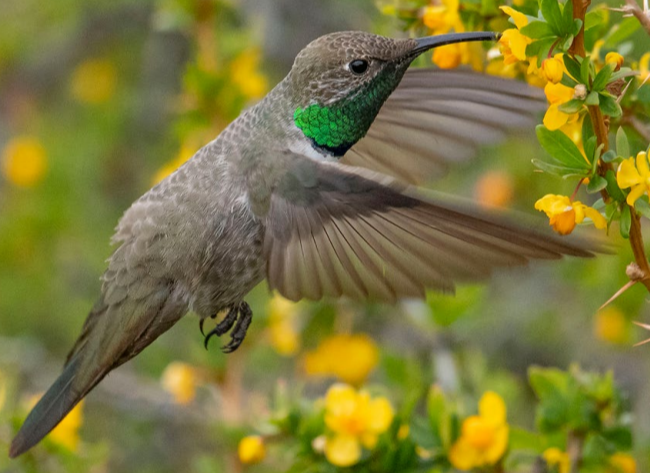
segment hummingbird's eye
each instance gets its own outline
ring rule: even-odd
[[[369,62],[366,60],[360,59],[356,59],[349,63],[349,70],[358,75],[364,74],[368,69],[369,67]]]

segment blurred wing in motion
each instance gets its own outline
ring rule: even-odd
[[[546,100],[542,91],[517,81],[468,72],[451,72],[432,69],[410,69],[406,73],[399,86],[386,101],[365,137],[349,150],[342,159],[342,163],[366,168],[390,175],[412,184],[420,184],[445,173],[449,164],[469,159],[475,155],[479,146],[494,143],[504,138],[510,129],[530,127],[536,122],[535,115],[546,108]]]
[[[443,203],[420,196],[413,190],[385,176],[333,163],[316,162],[307,158],[295,157],[272,197],[270,209],[266,219],[267,230],[264,245],[269,285],[291,300],[346,296],[358,300],[368,299],[389,302],[405,297],[424,297],[425,287],[453,292],[455,282],[485,278],[497,267],[523,265],[532,259],[556,259],[564,255],[585,257],[592,256],[592,252],[557,236],[531,230],[494,214]]]

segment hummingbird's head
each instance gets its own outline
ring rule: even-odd
[[[411,62],[422,53],[437,46],[458,42],[496,39],[496,33],[456,33],[416,39],[393,39],[363,32],[339,32],[323,36],[313,41],[298,54],[289,76],[292,100],[295,109],[293,118],[296,125],[318,150],[336,156],[341,156],[366,134],[382,105],[397,86]]]

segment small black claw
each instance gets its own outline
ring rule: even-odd
[[[245,338],[248,328],[252,321],[252,311],[249,305],[245,301],[230,307],[229,311],[222,321],[217,324],[214,329],[210,331],[206,336],[204,333],[204,345],[207,350],[209,341],[213,335],[221,336],[232,329],[231,340],[226,346],[222,347],[223,353],[231,353],[239,347]],[[203,333],[203,318],[200,323],[201,332]]]
[[[231,339],[229,343],[221,348],[223,353],[232,353],[241,345],[246,335],[248,329],[252,321],[252,311],[250,307],[246,302],[242,302],[239,307],[239,316],[236,324],[231,334]]]
[[[200,319],[199,325],[201,334],[205,337],[205,335],[203,327],[205,319]]]

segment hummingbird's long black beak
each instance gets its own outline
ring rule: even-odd
[[[462,33],[453,33],[419,38],[415,39],[416,43],[416,47],[410,52],[416,55],[433,48],[454,43],[474,41],[496,41],[501,37],[501,33],[491,32],[466,32]]]

